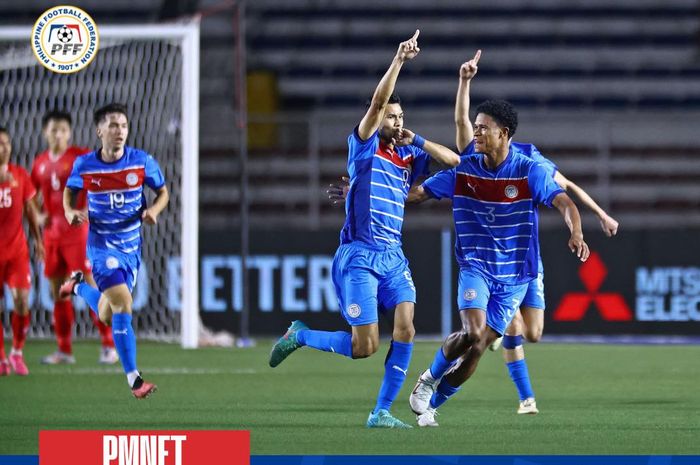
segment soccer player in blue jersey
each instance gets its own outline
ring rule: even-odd
[[[157,389],[156,385],[143,380],[136,364],[136,339],[132,324],[132,294],[141,260],[142,239],[140,229],[143,222],[156,225],[159,213],[167,206],[169,195],[163,174],[156,160],[147,152],[125,145],[129,131],[126,106],[119,104],[110,104],[97,110],[94,115],[97,135],[101,142],[101,148],[76,159],[64,192],[64,207],[66,218],[71,225],[79,225],[89,220],[87,255],[92,265],[97,289],[84,282],[82,272],[75,272],[59,291],[63,299],[72,293],[81,296],[105,323],[111,323],[115,345],[133,395],[139,399],[147,397]],[[80,190],[87,190],[88,212],[75,209],[77,195]],[[153,204],[147,207],[144,186],[151,188],[156,194]]]
[[[453,167],[459,163],[459,156],[448,148],[427,140],[403,127],[403,111],[399,99],[392,93],[403,63],[414,58],[418,52],[418,30],[412,38],[401,44],[389,68],[377,86],[366,114],[349,137],[348,171],[350,178],[350,188],[346,204],[346,220],[340,235],[341,244],[336,253],[333,264],[333,279],[341,311],[353,331],[330,332],[313,330],[296,320],[272,348],[269,365],[275,367],[297,348],[305,346],[354,358],[364,358],[376,353],[379,345],[378,312],[394,310],[393,336],[385,363],[385,372],[376,403],[365,425],[372,428],[411,428],[390,413],[390,408],[405,379],[413,348],[413,317],[416,293],[408,263],[401,250],[401,234],[406,196],[414,180],[427,174],[430,158]]]
[[[539,204],[556,207],[562,214],[571,233],[568,246],[582,262],[588,258],[589,250],[583,239],[579,213],[575,205],[540,164],[522,154],[511,145],[511,139],[517,128],[517,114],[511,104],[504,101],[488,101],[478,106],[472,141],[462,155],[461,163],[457,168],[441,172],[427,180],[412,193],[410,201],[419,202],[432,198],[452,198],[456,234],[455,251],[460,268],[458,303],[463,329],[451,334],[437,352],[432,364],[421,376],[410,398],[411,409],[418,414],[418,426],[437,426],[435,419],[436,409],[459,390],[461,385],[473,374],[484,351],[493,341],[503,334],[525,297],[529,283],[537,277],[539,249],[537,230]],[[469,80],[476,72],[478,52],[473,61],[473,72],[465,75]]]
[[[507,330],[503,338],[498,339],[489,347],[493,350],[497,350],[497,343],[503,343],[506,366],[519,394],[520,401],[517,414],[536,414],[538,411],[522,344],[523,337],[530,342],[538,342],[541,338],[544,325],[544,270],[541,258],[538,255],[538,271],[537,278],[530,281],[526,295]],[[542,155],[534,145],[511,141],[511,147],[540,164],[562,189],[569,193],[573,193],[582,203],[596,214],[606,235],[611,236],[617,233],[618,223],[603,210],[584,190],[564,176],[553,162]],[[479,50],[474,58],[461,65],[458,91],[455,110],[456,136],[456,143],[459,151],[473,152],[474,146],[470,144],[473,138],[473,130],[469,115],[469,88],[471,79],[475,76],[480,55]]]

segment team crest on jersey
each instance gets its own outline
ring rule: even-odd
[[[114,269],[118,268],[119,264],[119,263],[118,259],[112,256],[111,256],[106,259],[106,267],[109,269]]]
[[[355,318],[359,317],[361,313],[361,307],[357,304],[352,304],[347,308],[347,312],[350,317]]]
[[[130,186],[135,186],[138,182],[138,177],[134,172],[127,174],[126,179],[127,184]]]
[[[512,199],[517,197],[519,192],[517,187],[513,185],[509,185],[505,187],[505,194],[507,198]]]
[[[464,292],[464,296],[465,300],[470,301],[474,300],[477,296],[477,293],[475,289],[468,289]]]

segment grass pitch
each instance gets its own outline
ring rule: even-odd
[[[303,348],[274,370],[266,365],[271,341],[261,340],[256,348],[182,350],[177,346],[143,342],[139,343],[139,364],[147,379],[159,384],[159,391],[151,398],[139,402],[131,397],[120,367],[104,367],[97,365],[97,343],[79,341],[74,350],[79,363],[72,366],[41,366],[37,360],[54,349],[53,343],[29,340],[25,352],[31,376],[0,377],[0,454],[37,454],[39,429],[250,429],[254,454],[700,454],[700,395],[700,346],[620,346],[543,344],[526,346],[528,363],[541,414],[534,416],[516,416],[517,396],[500,354],[486,353],[475,376],[440,411],[440,427],[405,431],[367,430],[364,425],[380,385],[386,342],[377,355],[365,360],[352,360]],[[399,419],[414,421],[406,400],[419,373],[427,367],[440,342],[417,342],[408,379],[392,411]]]

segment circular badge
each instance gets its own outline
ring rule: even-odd
[[[353,318],[357,318],[361,313],[361,307],[357,304],[352,304],[347,308],[347,312],[349,316]]]
[[[114,269],[118,268],[119,264],[118,259],[112,256],[111,256],[106,259],[106,267],[109,269]]]
[[[505,194],[507,198],[512,199],[517,197],[518,195],[518,190],[516,186],[512,185],[508,185],[505,189]]]
[[[83,10],[73,6],[61,5],[50,8],[40,15],[33,27],[31,38],[31,47],[38,62],[51,71],[59,73],[74,73],[87,67],[94,58],[97,52],[99,44],[99,38],[97,26],[93,19]]]
[[[475,289],[468,289],[464,292],[464,296],[465,300],[471,301],[475,299],[477,295],[477,293]]]
[[[134,172],[130,173],[126,176],[126,181],[129,186],[133,186],[137,184],[138,182],[138,177]]]

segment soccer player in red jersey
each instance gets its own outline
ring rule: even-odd
[[[72,119],[69,113],[61,111],[50,111],[42,119],[42,132],[48,146],[47,150],[37,155],[34,161],[31,173],[32,182],[41,195],[43,202],[44,231],[43,236],[46,255],[44,272],[50,283],[52,297],[54,301],[53,322],[58,346],[58,350],[42,359],[42,363],[49,364],[76,363],[72,351],[72,330],[75,319],[73,306],[70,297],[61,300],[58,291],[61,285],[69,276],[72,271],[79,270],[83,272],[88,282],[94,285],[90,264],[86,257],[86,244],[88,232],[88,223],[72,228],[65,218],[63,206],[63,191],[76,158],[91,150],[70,144],[72,133]],[[112,364],[118,361],[111,330],[106,324],[100,321],[93,312],[89,312],[101,335],[102,347],[98,362]],[[78,199],[78,209],[86,208],[84,195]]]
[[[4,345],[4,327],[0,323],[0,376],[8,375],[13,371],[18,375],[28,375],[29,371],[24,361],[22,352],[31,319],[28,301],[31,279],[29,249],[22,222],[23,214],[27,217],[30,227],[30,231],[35,241],[36,258],[38,262],[43,259],[44,252],[40,237],[40,230],[36,208],[32,200],[36,192],[25,169],[9,162],[12,150],[9,132],[4,127],[0,127],[0,226],[0,289],[6,283],[12,295],[14,310],[11,317],[13,336],[12,348],[9,360],[6,356]]]

